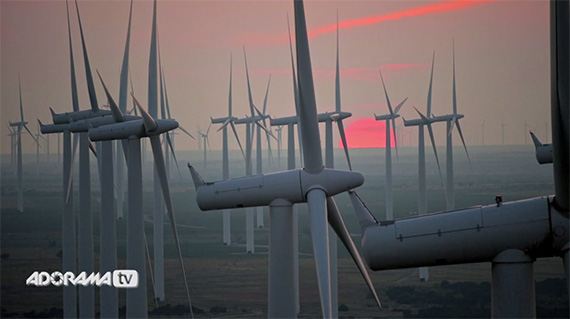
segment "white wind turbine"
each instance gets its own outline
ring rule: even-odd
[[[38,123],[37,132],[35,135],[35,140],[39,143],[36,143],[36,158],[38,165],[40,161],[40,142],[39,144],[40,138],[41,138],[45,140],[45,138],[41,135],[40,130],[39,124]]]
[[[376,222],[363,205],[357,211],[362,229],[362,244],[368,265],[373,270],[378,270],[485,262],[491,264],[491,317],[496,318],[536,318],[534,267],[536,258],[561,257],[568,287],[570,287],[570,255],[569,242],[570,226],[568,222],[570,217],[570,173],[568,163],[570,159],[570,102],[567,89],[570,85],[570,48],[568,44],[570,25],[570,6],[568,0],[550,2],[551,76],[551,122],[553,141],[551,145],[552,154],[547,147],[540,151],[551,155],[550,161],[553,165],[554,195],[521,200],[494,205],[469,208],[396,220],[388,225]],[[354,205],[361,204],[356,196],[352,195]]]
[[[116,106],[109,94],[108,96],[113,112],[114,124],[103,125],[89,130],[89,138],[94,141],[107,141],[127,138],[128,199],[127,260],[127,267],[138,271],[140,278],[139,287],[127,290],[127,318],[147,318],[146,276],[144,238],[144,220],[142,210],[142,180],[140,139],[147,136],[150,140],[153,152],[155,167],[175,239],[191,314],[192,308],[180,246],[179,240],[166,173],[164,158],[159,136],[178,127],[178,121],[167,119],[155,119],[145,110],[141,106],[134,96],[135,102],[142,116],[142,120],[136,120],[126,121],[124,116]]]
[[[201,131],[199,131],[199,138],[203,139],[203,164],[204,170],[206,170],[207,166],[207,150],[210,149],[209,139],[208,138],[209,132],[211,128],[211,123],[208,127],[208,128],[205,133]]]
[[[35,138],[27,126],[27,123],[24,119],[23,105],[22,98],[21,83],[19,78],[19,90],[20,112],[20,122],[10,122],[9,125],[16,128],[16,137],[17,159],[17,209],[19,212],[23,212],[23,177],[22,154],[22,129],[24,128],[30,135],[39,146],[39,142]]]
[[[457,113],[457,100],[456,87],[455,64],[455,57],[454,42],[453,44],[453,78],[452,101],[453,113],[450,119],[448,115],[441,118],[447,118],[446,143],[446,210],[450,210],[455,209],[454,181],[453,168],[453,149],[452,138],[453,128],[456,127],[464,147],[465,152],[471,168],[471,163],[469,155],[467,151],[465,140],[461,128],[459,120],[465,116]]]
[[[303,5],[303,1],[295,1],[295,18],[298,64],[298,78],[300,103],[298,117],[303,129],[304,169],[248,177],[206,184],[192,166],[190,170],[197,190],[197,202],[200,208],[204,210],[243,207],[270,206],[269,273],[269,317],[296,317],[297,312],[293,282],[294,273],[293,232],[292,203],[308,202],[309,207],[309,215],[323,317],[328,318],[332,316],[328,232],[327,221],[333,227],[353,257],[375,297],[376,294],[359,255],[345,226],[332,196],[359,186],[364,182],[364,178],[360,173],[323,168],[323,164],[310,57]]]
[[[426,178],[425,155],[424,126],[428,127],[429,134],[437,164],[442,185],[443,187],[443,181],[433,133],[432,122],[440,121],[442,120],[432,118],[431,106],[433,75],[435,54],[435,50],[432,59],[432,63],[429,87],[427,98],[427,116],[424,115],[414,107],[415,111],[420,115],[420,119],[410,120],[403,119],[405,126],[418,126],[418,176],[419,180],[418,191],[418,214],[427,214],[427,191]],[[425,281],[429,280],[428,268],[420,268],[420,279]]]
[[[12,172],[15,176],[16,172],[16,159],[15,161],[16,153],[17,132],[14,128],[13,130],[8,124],[7,127],[9,131],[9,132],[8,136],[10,137],[10,161]]]
[[[238,119],[232,116],[232,59],[230,55],[230,74],[228,100],[228,116],[221,118],[211,118],[211,124],[218,124],[222,123],[222,125],[217,131],[222,130],[222,176],[223,180],[229,180],[229,152],[227,128],[228,123],[232,129],[243,155],[245,160],[245,156],[235,127],[234,121]],[[222,211],[223,217],[223,244],[227,245],[231,245],[231,220],[230,211],[226,209]]]
[[[482,144],[480,145],[484,146],[485,144],[485,134],[484,136],[485,130],[485,125],[486,119],[484,119],[480,127],[481,127],[481,138]]]
[[[379,116],[375,115],[375,120],[384,120],[386,125],[386,140],[385,144],[386,160],[386,220],[393,220],[393,205],[392,172],[391,145],[391,138],[390,123],[392,123],[392,130],[394,134],[394,138],[396,150],[396,154],[398,149],[397,140],[398,142],[396,131],[395,119],[401,116],[398,113],[401,108],[406,101],[407,97],[393,109],[387,92],[381,71],[379,71],[388,107],[390,113],[385,115]]]

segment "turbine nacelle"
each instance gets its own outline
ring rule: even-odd
[[[179,127],[179,123],[175,120],[171,119],[163,119],[155,120],[156,126],[151,130],[146,130],[143,120],[137,120],[106,125],[95,128],[89,129],[89,138],[93,141],[98,141],[122,139],[126,139],[132,136],[140,138],[145,137],[156,136],[175,129]]]
[[[535,134],[531,131],[530,134],[534,143],[536,152],[535,153],[536,158],[539,164],[548,164],[553,163],[553,151],[552,144],[542,144]]]
[[[375,114],[375,120],[379,121],[380,120],[388,120],[395,119],[400,117],[400,115],[398,114],[393,115],[389,114],[379,116]]]
[[[317,115],[318,122],[337,121],[343,120],[353,115],[350,112],[346,112],[340,111],[338,112],[331,112],[321,113]]]
[[[87,132],[91,129],[106,125],[115,124],[116,122],[112,116],[106,115],[107,116],[98,117],[76,121],[65,124],[51,124],[45,125],[40,122],[40,127],[42,134],[56,133],[60,133],[65,131],[69,131],[73,133]],[[130,121],[139,120],[142,118],[139,116],[125,115],[124,117],[125,121]]]
[[[29,123],[25,121],[22,122],[9,122],[9,126],[13,127],[24,126],[25,126]]]
[[[110,115],[113,113],[109,110],[100,110],[96,111],[90,110],[84,110],[73,112],[56,113],[50,108],[54,125],[55,124],[64,124],[81,120],[83,120]]]
[[[289,117],[275,118],[270,119],[270,125],[273,126],[277,126],[293,124],[297,124],[298,122],[298,117],[296,116],[287,116]]]
[[[367,263],[372,270],[399,269],[403,268],[483,262],[491,262],[500,253],[508,249],[516,249],[524,251],[533,258],[558,255],[561,249],[557,243],[568,242],[569,227],[567,214],[562,214],[556,211],[549,196],[496,205],[484,206],[431,214],[383,222],[363,228],[362,245]],[[550,221],[551,215],[553,220],[552,225]]]
[[[201,210],[212,210],[245,207],[268,206],[276,199],[283,199],[293,203],[307,202],[306,196],[309,191],[317,188],[323,190],[328,197],[356,188],[364,183],[364,178],[361,173],[341,170],[325,169],[316,174],[310,174],[303,170],[293,170],[245,177],[205,184],[194,168],[190,166],[190,170],[196,187],[196,196],[198,205]]]
[[[213,118],[211,118],[211,123],[214,124],[224,124],[231,121],[235,122],[235,121],[239,119],[236,117],[231,116],[231,117]]]

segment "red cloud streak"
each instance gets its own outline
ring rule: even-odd
[[[388,21],[425,15],[443,13],[463,9],[483,3],[493,2],[497,0],[459,0],[455,1],[446,2],[422,6],[398,12],[382,15],[372,16],[349,20],[339,21],[339,28],[344,29],[372,25]],[[309,37],[314,37],[331,32],[336,31],[337,26],[336,23],[315,29],[309,31]]]

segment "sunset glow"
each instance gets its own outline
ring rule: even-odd
[[[377,121],[372,118],[366,118],[357,120],[346,127],[345,131],[347,142],[349,148],[385,148],[386,144],[386,127],[384,121]],[[395,146],[393,136],[391,136],[391,146]],[[342,141],[339,140],[339,148],[343,148]]]

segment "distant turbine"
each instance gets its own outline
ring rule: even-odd
[[[501,134],[502,140],[502,145],[505,145],[504,140],[504,127],[508,124],[506,124],[503,122],[501,122],[501,130],[502,136]]]
[[[222,130],[222,176],[223,180],[229,180],[229,153],[227,128],[228,124],[230,125],[241,150],[243,156],[245,157],[234,123],[238,119],[232,116],[232,58],[230,55],[230,74],[228,100],[228,116],[223,118],[211,118],[211,123],[216,124],[223,123],[221,127],[217,131]],[[230,211],[226,209],[222,211],[223,217],[223,244],[227,245],[231,245],[231,218]]]
[[[485,136],[484,134],[485,132],[484,127],[485,129],[485,124],[486,120],[484,120],[481,125],[481,130],[482,144],[484,147],[485,143]]]
[[[420,119],[406,121],[404,118],[404,126],[418,126],[418,146],[419,150],[418,155],[418,175],[419,179],[418,206],[418,214],[427,214],[427,188],[426,179],[425,156],[424,126],[428,127],[429,134],[437,164],[441,181],[443,187],[443,181],[433,133],[432,122],[443,121],[439,119],[432,119],[432,114],[431,109],[433,74],[434,67],[435,51],[433,52],[432,63],[430,79],[427,100],[427,116],[424,115],[415,108],[416,112],[420,115]],[[425,281],[429,280],[428,268],[424,268],[420,268],[420,279]]]
[[[207,166],[207,149],[210,149],[210,145],[208,137],[211,126],[211,124],[210,124],[206,132],[207,133],[199,132],[199,138],[202,138],[203,140],[203,152],[204,150],[203,157],[203,162],[204,170],[206,170]]]
[[[392,177],[391,143],[390,128],[390,122],[392,122],[392,128],[394,135],[394,139],[396,142],[396,153],[398,148],[395,119],[401,116],[398,113],[401,108],[406,101],[407,97],[395,107],[395,111],[392,107],[381,72],[380,70],[380,75],[388,107],[390,114],[379,116],[375,115],[375,120],[385,120],[386,126],[386,142],[385,146],[386,158],[386,220],[394,220],[393,209],[393,200]]]
[[[12,127],[16,127],[17,166],[17,209],[19,212],[23,212],[23,177],[22,154],[22,129],[25,128],[26,130],[38,145],[40,144],[33,135],[27,126],[27,122],[24,120],[24,116],[22,98],[21,83],[19,78],[19,90],[20,112],[20,122],[11,122],[8,124]]]

